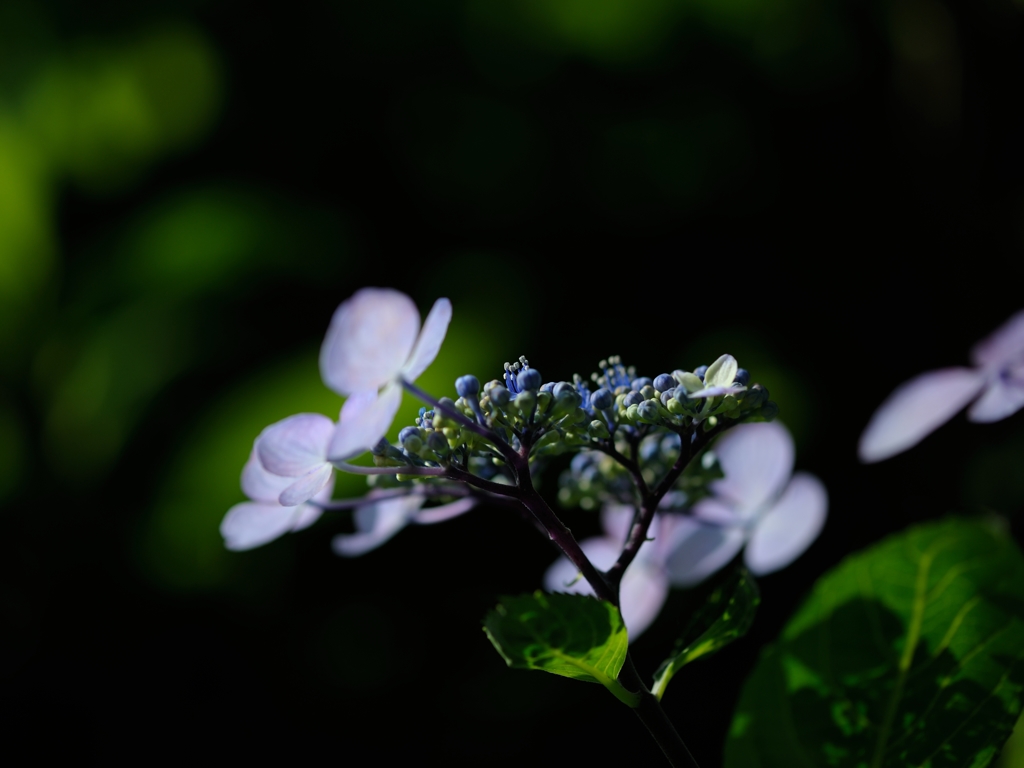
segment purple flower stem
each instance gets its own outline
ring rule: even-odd
[[[727,428],[723,423],[711,430],[706,432],[698,426],[693,434],[693,438],[689,440],[687,431],[680,431],[681,443],[680,454],[672,467],[653,490],[649,491],[643,481],[630,467],[631,462],[625,462],[617,458],[634,476],[634,480],[641,495],[640,513],[635,518],[625,545],[618,559],[606,573],[608,580],[617,590],[625,571],[638,554],[640,548],[647,538],[647,534],[659,504],[691,461],[695,458],[712,439]]]
[[[446,473],[442,467],[397,466],[391,467],[363,466],[353,465],[343,461],[332,461],[333,466],[340,470],[355,474],[370,475],[387,474],[425,476],[442,476]]]
[[[516,455],[513,449],[499,436],[491,430],[476,423],[457,410],[443,404],[424,391],[408,381],[401,379],[402,386],[411,394],[456,421],[464,428],[476,434],[495,446],[505,459],[509,461]]]

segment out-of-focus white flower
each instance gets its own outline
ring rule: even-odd
[[[354,517],[356,532],[351,534],[340,534],[334,537],[331,545],[337,554],[348,557],[362,555],[386,542],[409,523],[430,524],[452,519],[470,510],[476,503],[476,499],[468,497],[427,509],[421,509],[426,500],[423,494],[412,493],[405,496],[388,498],[357,508]]]
[[[658,615],[671,586],[694,586],[730,562],[746,544],[744,563],[755,576],[777,571],[795,560],[819,535],[827,514],[827,493],[819,479],[807,473],[792,473],[795,452],[789,432],[777,422],[740,425],[725,435],[713,447],[725,477],[711,483],[712,495],[696,502],[689,515],[658,511],[647,535],[654,540],[644,543],[623,577],[620,590],[620,608],[632,641],[643,632]],[[583,540],[579,544],[598,569],[607,570],[618,558],[633,518],[632,507],[610,504],[601,511],[605,536]],[[594,594],[568,559],[562,557],[547,570],[544,585],[549,590]]]
[[[973,401],[968,413],[968,420],[981,423],[998,421],[1011,415],[1024,407],[1024,310],[1014,315],[991,335],[974,346],[971,353],[973,368],[953,367],[924,373],[899,386],[875,412],[860,439],[858,453],[863,462],[877,462],[897,454],[915,445]]]
[[[281,504],[280,499],[284,492],[294,484],[295,478],[271,474],[261,465],[255,445],[242,473],[242,490],[251,500],[237,504],[230,509],[221,523],[220,530],[228,549],[239,551],[253,548],[269,542],[290,531],[298,531],[311,525],[322,515],[322,509],[314,503]],[[333,478],[329,474],[326,483],[311,497],[311,501],[323,503],[329,501],[333,488]]]
[[[401,380],[413,382],[435,359],[446,333],[452,312],[450,300],[443,298],[436,300],[421,329],[419,312],[409,296],[392,289],[364,288],[342,303],[334,313],[320,353],[321,375],[327,386],[340,394],[348,397],[329,446],[329,456],[335,460],[344,460],[371,448],[384,436],[391,424],[401,402]]]

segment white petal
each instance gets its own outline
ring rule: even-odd
[[[791,474],[794,461],[794,446],[788,431],[778,422],[762,422],[737,426],[716,442],[713,448],[725,476],[711,485],[715,495],[730,503],[741,518],[749,519],[780,493]]]
[[[827,514],[828,501],[825,487],[815,476],[805,473],[796,473],[778,502],[756,523],[745,553],[745,561],[752,574],[763,575],[781,569],[800,556],[818,536],[824,524]]]
[[[358,455],[372,448],[384,437],[391,425],[401,402],[402,392],[400,386],[392,384],[386,387],[379,396],[367,404],[361,403],[359,407],[345,408],[330,443],[328,454],[333,461],[342,461]]]
[[[693,399],[708,398],[734,394],[746,391],[746,387],[741,385],[731,386],[721,386],[707,387],[687,394],[688,399]]]
[[[736,360],[732,355],[724,354],[717,359],[706,369],[704,377],[704,383],[707,388],[729,387],[733,384],[738,368],[738,364]]]
[[[678,522],[673,531],[673,546],[666,562],[666,567],[671,585],[685,587],[695,585],[731,561],[743,546],[744,536],[740,528],[725,528],[702,524],[690,519],[683,519]]]
[[[433,524],[449,520],[461,515],[473,508],[478,502],[477,498],[467,497],[449,503],[426,509],[422,509],[413,516],[413,521],[419,524]]]
[[[292,506],[302,504],[312,498],[324,488],[333,476],[333,467],[325,462],[293,483],[280,494],[278,501],[284,506]]]
[[[971,407],[968,412],[969,420],[980,423],[988,423],[1000,420],[1009,416],[1024,407],[1024,382],[1018,378],[1016,381],[997,378],[988,385],[983,394]]]
[[[412,352],[420,326],[420,315],[413,301],[406,295],[393,289],[363,288],[340,305],[334,313],[320,352],[320,366],[322,378],[329,388],[343,395],[370,390],[377,390],[398,375]]]
[[[297,508],[265,503],[245,502],[233,506],[222,521],[220,531],[225,540],[225,545],[228,549],[237,551],[248,550],[274,540],[290,530],[295,522]]]
[[[436,358],[446,334],[452,315],[452,307],[450,301],[446,298],[440,298],[435,302],[426,319],[415,346],[409,359],[403,367],[403,376],[412,383]]]
[[[715,497],[707,497],[697,502],[691,509],[693,516],[705,522],[722,527],[741,526],[746,521],[739,516],[731,505]]]
[[[610,503],[603,506],[601,512],[601,523],[608,539],[614,542],[618,542],[620,546],[624,544],[631,528],[635,510],[634,506],[618,503]]]
[[[254,444],[253,449],[248,460],[243,469],[241,480],[242,491],[254,501],[278,504],[278,499],[282,491],[294,482],[294,478],[276,475],[269,472],[265,469],[260,461]]]
[[[417,494],[386,500],[362,507],[356,511],[355,520],[358,532],[353,534],[341,534],[334,537],[332,547],[337,554],[348,557],[361,555],[381,545],[391,538],[407,525],[412,515],[424,502],[424,496]]]
[[[668,595],[669,583],[665,571],[638,557],[624,573],[620,588],[620,609],[627,628],[630,642],[634,641],[657,617]]]
[[[971,352],[972,361],[979,367],[992,368],[1001,368],[1020,359],[1024,353],[1024,310],[1013,315],[1007,322],[986,338],[975,345]]]
[[[323,464],[327,458],[327,449],[335,428],[334,421],[320,414],[299,414],[287,418],[266,428],[257,439],[256,449],[263,467],[273,474],[292,477],[301,477]]]
[[[858,453],[862,462],[876,462],[893,456],[911,447],[951,418],[982,390],[984,378],[979,372],[965,368],[948,368],[923,374],[899,386],[875,412],[860,439]]]

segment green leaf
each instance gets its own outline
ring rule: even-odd
[[[588,682],[600,682],[631,707],[636,705],[640,697],[625,691],[616,679],[627,655],[628,636],[619,610],[610,603],[582,595],[568,594],[546,594],[538,591],[530,595],[504,597],[496,608],[487,615],[484,622],[484,629],[492,643],[511,668],[537,669]]]
[[[671,656],[663,662],[655,674],[652,691],[660,700],[669,682],[678,670],[691,661],[714,652],[746,634],[752,623],[760,598],[757,584],[745,568],[738,568],[726,582],[712,592],[704,606],[696,612],[686,629],[677,641]]]
[[[909,529],[851,557],[818,580],[811,595],[786,626],[778,642],[763,653],[742,693],[726,748],[726,768],[827,766],[980,768],[989,764],[1009,735],[1021,709],[1024,680],[1024,558],[1010,539],[977,522],[952,519]]]

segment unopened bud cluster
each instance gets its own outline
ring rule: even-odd
[[[504,461],[495,447],[457,418],[456,413],[490,431],[520,453],[525,449],[531,459],[590,449],[601,453],[577,458],[563,488],[564,501],[593,506],[607,498],[624,498],[631,486],[624,467],[607,456],[616,452],[632,458],[651,479],[663,473],[679,454],[680,439],[691,440],[698,429],[708,431],[725,422],[772,420],[777,410],[760,384],[749,385],[750,375],[726,354],[710,365],[647,377],[639,376],[616,357],[603,360],[588,382],[577,375],[570,381],[547,382],[525,357],[504,366],[503,377],[481,384],[474,375],[460,376],[455,383],[457,399],[441,398],[434,409],[422,408],[415,424],[400,430],[398,447],[383,442],[374,452],[378,466],[457,466],[492,477],[503,472]]]

